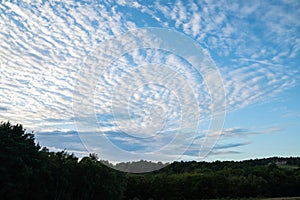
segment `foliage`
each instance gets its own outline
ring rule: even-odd
[[[277,157],[236,162],[237,161],[195,162],[175,162],[160,170],[149,173],[140,174],[124,173],[114,170],[112,167],[130,171],[139,168],[143,170],[156,168],[160,168],[166,164],[147,161],[120,163],[115,166],[106,161],[98,161],[98,157],[95,153],[81,159],[64,151],[60,152],[52,152],[35,144],[33,133],[27,133],[21,125],[12,125],[8,122],[0,124],[0,199],[191,199],[271,197],[292,196],[300,196],[300,158],[281,158]]]
[[[63,152],[50,152],[45,148],[42,149],[34,143],[34,135],[25,131],[21,125],[12,126],[9,122],[0,124],[0,195],[1,199],[92,199],[122,199],[125,188],[125,178],[124,174],[110,168],[97,161],[95,155],[83,158],[79,161],[74,155]]]

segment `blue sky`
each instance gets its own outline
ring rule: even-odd
[[[300,156],[299,136],[300,122],[300,72],[299,68],[300,54],[300,1],[295,0],[277,1],[202,1],[186,0],[169,1],[157,0],[152,2],[144,1],[37,1],[0,1],[0,120],[23,124],[27,130],[33,130],[38,142],[52,150],[57,151],[65,149],[81,157],[95,151],[101,158],[114,162],[143,159],[164,161],[181,160],[238,160],[252,158],[274,156]]]

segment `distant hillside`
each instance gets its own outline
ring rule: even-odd
[[[197,162],[193,161],[189,162],[174,162],[162,169],[151,173],[141,174],[127,174],[127,189],[125,194],[130,199],[136,197],[139,199],[203,199],[229,198],[276,197],[300,196],[300,157],[294,157],[284,158],[278,157],[267,158],[241,161],[233,161]]]
[[[102,163],[115,169],[122,171],[133,173],[139,173],[155,171],[154,173],[170,172],[174,173],[178,173],[195,172],[200,169],[205,168],[214,170],[218,170],[226,167],[237,168],[242,168],[245,166],[256,166],[271,165],[275,165],[282,168],[289,169],[298,169],[300,165],[300,157],[269,157],[271,158],[253,159],[241,161],[219,161],[209,162],[201,161],[203,162],[189,161],[185,161],[169,163],[155,162],[144,160],[128,162],[122,162],[114,165],[108,162],[110,161],[101,160]]]
[[[199,162],[194,161],[184,162],[174,162],[170,165],[160,171],[161,172],[168,172],[170,171],[174,173],[196,172],[200,169],[220,170],[225,168],[240,169],[251,167],[262,166],[271,166],[275,165],[278,167],[289,169],[298,169],[300,166],[300,157],[269,157],[271,158],[253,159],[241,161],[229,161]]]

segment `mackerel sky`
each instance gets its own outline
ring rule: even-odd
[[[100,158],[114,162],[143,159],[164,161],[181,160],[238,160],[252,158],[274,156],[300,156],[300,84],[300,0],[206,1],[185,0],[125,1],[37,1],[0,1],[0,121],[9,121],[22,124],[27,130],[34,131],[37,142],[53,151],[66,150],[82,157],[96,151]],[[117,52],[121,52],[117,57],[102,68],[97,65]],[[128,38],[133,40],[124,52],[120,51]],[[198,47],[198,51],[187,51],[190,44]],[[201,67],[192,62],[195,56],[201,61]],[[163,49],[161,43],[170,44],[170,49]],[[206,69],[214,70],[214,74],[205,74]],[[86,73],[95,65],[93,73]],[[214,121],[218,121],[218,128],[213,126]],[[149,35],[154,33],[155,38],[151,40]],[[95,56],[102,61],[93,61]],[[177,54],[184,51],[186,56]]]

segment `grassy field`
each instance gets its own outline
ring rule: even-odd
[[[264,198],[261,200],[300,200],[300,197],[279,197],[277,198]]]
[[[296,165],[280,165],[277,167],[284,169],[290,170],[294,170],[300,168]]]
[[[300,197],[279,197],[277,198],[263,198],[260,200],[300,200]]]
[[[232,199],[235,200],[300,200],[300,197],[278,197],[274,198],[244,198]],[[222,198],[222,200],[231,200],[228,198]],[[216,200],[218,199],[213,199]]]

